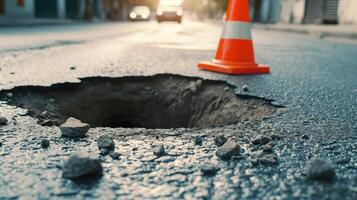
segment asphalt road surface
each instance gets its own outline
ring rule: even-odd
[[[186,21],[182,24],[146,22],[141,23],[107,23],[103,24],[5,28],[0,30],[0,90],[8,90],[20,86],[49,86],[57,83],[80,82],[80,78],[97,77],[151,76],[157,74],[175,74],[213,80],[222,80],[236,86],[236,93],[243,94],[242,85],[249,85],[249,95],[273,100],[274,104],[286,107],[282,114],[255,121],[247,121],[232,125],[207,128],[152,129],[136,128],[91,128],[87,137],[79,140],[70,140],[62,137],[58,126],[47,127],[39,125],[36,119],[27,115],[25,110],[8,104],[4,100],[0,105],[0,114],[9,120],[8,125],[0,126],[0,199],[202,199],[357,199],[357,46],[320,40],[309,36],[280,32],[254,30],[253,35],[257,62],[271,65],[271,74],[252,76],[230,76],[197,70],[196,65],[199,61],[213,59],[221,29],[219,24]],[[121,155],[116,161],[109,156],[99,156],[104,169],[102,177],[83,181],[73,181],[62,178],[62,164],[73,152],[84,151],[99,154],[96,139],[104,133],[113,135],[117,150]],[[332,163],[336,176],[331,182],[311,180],[304,173],[304,166],[311,157],[319,157]],[[229,138],[234,138],[243,150],[239,156],[227,161],[216,157],[217,147],[212,139],[218,134],[224,134]],[[254,152],[260,152],[264,148],[277,158],[275,163],[254,162]],[[271,151],[265,146],[253,145],[252,141],[259,135],[270,136]],[[202,173],[203,165],[214,165],[217,171],[216,175],[206,176]],[[162,143],[168,153],[164,156],[158,157],[153,154],[154,147]],[[46,149],[41,148],[41,139],[48,139],[51,145]],[[193,140],[194,135],[203,138],[202,145],[196,145]]]

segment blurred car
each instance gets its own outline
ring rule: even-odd
[[[141,21],[146,20],[146,21],[150,20],[150,15],[151,13],[149,7],[145,6],[135,6],[132,10],[129,15],[129,19],[132,21]]]
[[[177,21],[178,23],[182,23],[183,9],[181,5],[159,5],[156,16],[158,22],[160,23],[164,21]]]

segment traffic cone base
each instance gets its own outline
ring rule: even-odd
[[[241,74],[245,75],[250,74],[265,74],[270,73],[269,66],[256,64],[255,60],[252,37],[251,34],[251,28],[249,16],[249,0],[230,0],[229,3],[226,14],[221,37],[216,54],[215,58],[212,62],[206,61],[198,63],[198,68],[205,70],[228,74],[237,75]]]
[[[211,62],[200,62],[198,65],[199,68],[205,70],[212,71],[220,73],[235,75],[259,74],[266,74],[270,73],[270,69],[269,66],[263,65],[254,64],[234,63],[228,63],[220,61],[214,60]]]

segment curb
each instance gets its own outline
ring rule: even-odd
[[[313,30],[303,29],[289,28],[266,26],[257,25],[253,25],[253,28],[261,29],[265,30],[274,31],[278,31],[294,33],[302,34],[306,35],[310,35],[315,36],[321,39],[327,38],[328,37],[344,39],[348,39],[357,40],[357,32],[353,33],[344,32],[326,31]]]

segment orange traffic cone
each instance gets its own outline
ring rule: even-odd
[[[230,0],[226,14],[223,30],[218,49],[216,53],[216,57],[213,61],[201,62],[198,65],[199,68],[206,70],[229,74],[256,74],[269,73],[270,71],[269,66],[262,66],[255,63],[253,44],[251,34],[251,29],[249,13],[249,4],[248,0]]]

